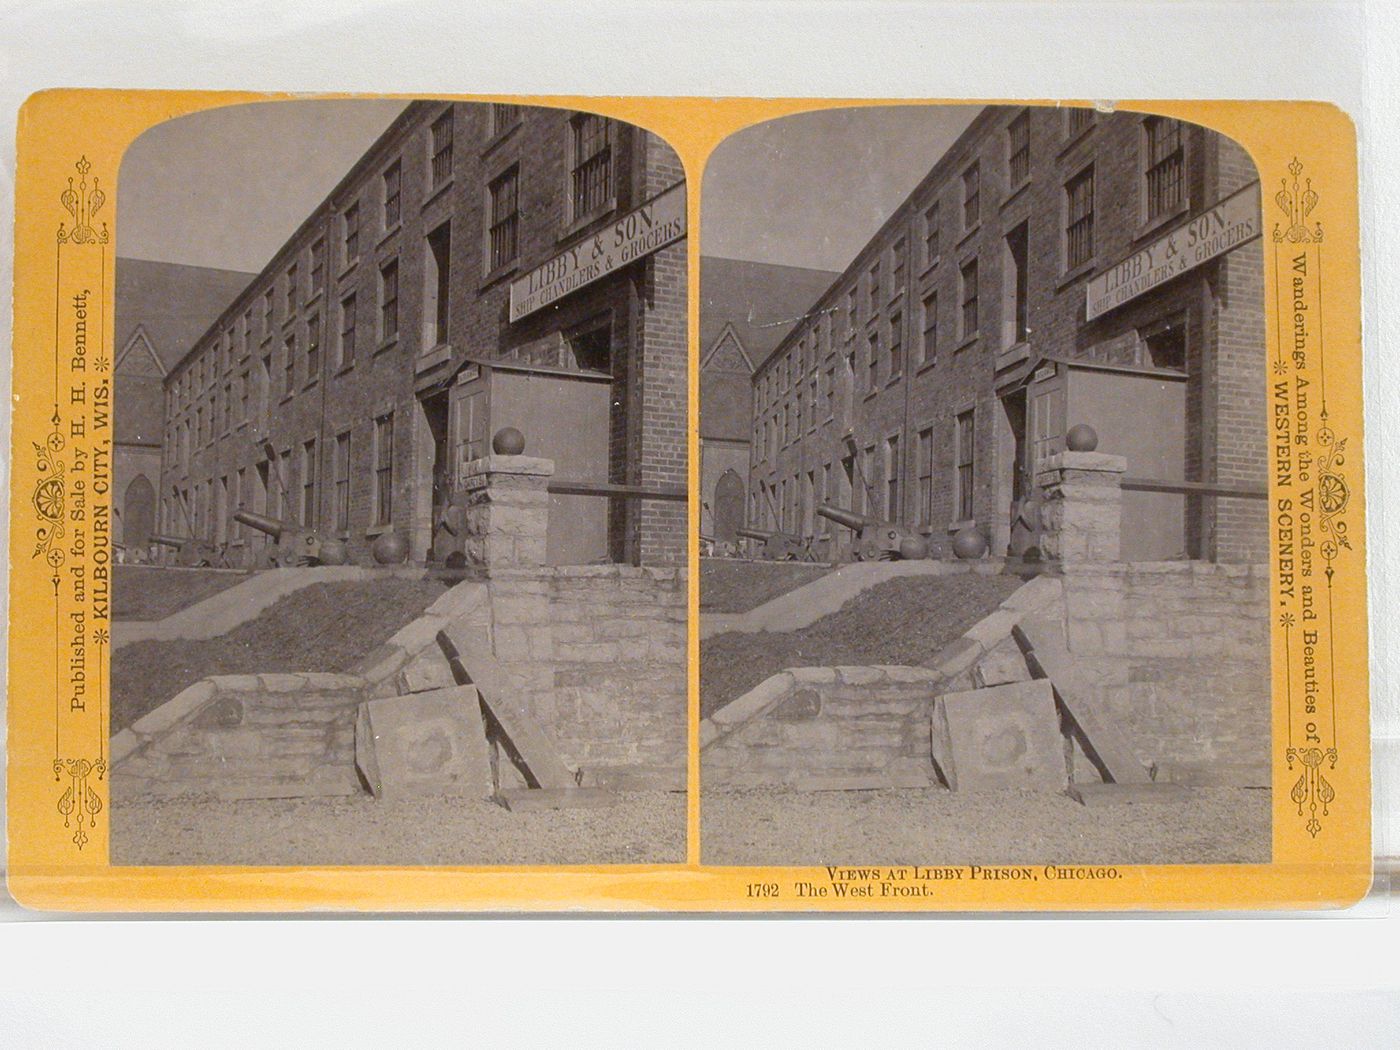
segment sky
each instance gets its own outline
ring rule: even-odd
[[[760,124],[731,136],[717,147],[706,168],[702,193],[702,254],[838,271],[844,268],[981,110],[976,106],[896,106],[834,109],[792,116]]]
[[[259,271],[408,103],[398,100],[316,100],[246,104],[215,109],[168,121],[147,131],[128,148],[119,172],[115,247],[119,256],[251,272]]]

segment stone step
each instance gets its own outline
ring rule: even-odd
[[[1191,797],[1193,790],[1185,785],[1153,782],[1144,784],[1100,783],[1077,783],[1071,786],[1069,794],[1082,804],[1090,808],[1107,806],[1149,804],[1176,805]]]
[[[506,789],[498,792],[495,800],[509,812],[522,812],[578,808],[599,808],[613,805],[618,800],[613,793],[599,788],[545,788]]]
[[[594,767],[583,770],[581,776],[582,786],[608,789],[614,791],[660,791],[683,792],[687,790],[687,774],[684,764],[670,766],[648,765],[634,765],[614,767]]]

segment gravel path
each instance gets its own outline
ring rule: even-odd
[[[502,865],[636,863],[681,863],[685,861],[686,798],[682,793],[653,792],[623,793],[612,807],[513,814],[491,802],[466,799],[381,800],[352,798],[210,802],[174,800],[113,803],[111,861],[115,865],[247,865],[270,866],[337,865]]]
[[[959,796],[941,789],[814,792],[755,790],[712,792],[701,797],[702,864],[816,866],[831,864],[1143,864],[1268,862],[1271,855],[1270,792],[1261,789],[1201,788],[1167,802],[1082,806],[1063,795],[1011,791]]]

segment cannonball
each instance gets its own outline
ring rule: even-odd
[[[523,433],[517,428],[508,426],[500,429],[495,434],[492,441],[492,448],[495,453],[501,455],[520,455],[524,452],[525,440]]]
[[[408,544],[405,538],[395,531],[391,531],[381,534],[372,545],[371,552],[377,564],[384,565],[402,564],[407,559],[409,552]]]
[[[1082,423],[1071,427],[1066,434],[1065,440],[1067,449],[1074,452],[1093,452],[1098,446],[1098,436],[1093,427]]]
[[[900,559],[911,560],[925,559],[928,555],[928,544],[925,539],[915,536],[909,536],[900,541],[899,548]]]
[[[445,567],[450,570],[464,570],[468,564],[466,556],[463,551],[457,550],[449,553],[445,560]]]
[[[345,543],[337,540],[325,540],[321,544],[318,560],[321,564],[336,566],[347,564],[349,558],[349,552]]]
[[[952,549],[957,558],[964,560],[976,560],[984,556],[988,548],[988,544],[982,533],[972,526],[968,526],[955,533],[952,542]]]

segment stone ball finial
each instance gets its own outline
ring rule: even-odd
[[[1081,423],[1070,428],[1066,434],[1066,447],[1069,451],[1080,452],[1094,452],[1098,445],[1098,435],[1094,428],[1086,424]]]
[[[988,547],[987,541],[980,531],[973,526],[967,526],[957,532],[954,536],[952,542],[952,549],[957,558],[964,560],[978,560],[986,554]]]
[[[525,438],[522,432],[517,428],[508,426],[497,431],[492,440],[492,448],[495,453],[501,455],[522,455],[525,447]]]

